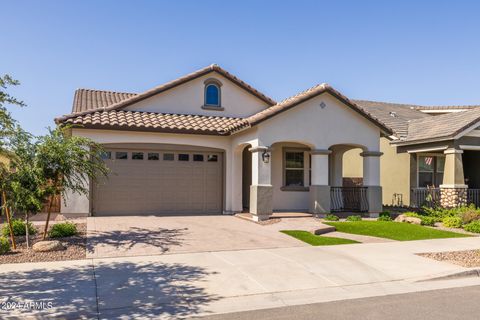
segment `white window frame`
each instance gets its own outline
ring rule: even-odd
[[[281,191],[309,191],[310,179],[310,167],[309,150],[305,148],[296,148],[288,147],[282,149],[282,184]],[[303,170],[303,186],[286,186],[286,170]],[[303,168],[286,168],[286,155],[288,152],[303,153]]]

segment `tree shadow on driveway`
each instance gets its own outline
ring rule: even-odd
[[[50,318],[67,319],[91,319],[96,318],[109,319],[145,317],[150,318],[168,317],[181,318],[202,313],[204,305],[219,299],[220,297],[207,293],[202,284],[210,273],[204,268],[177,263],[145,262],[103,262],[95,262],[95,267],[90,263],[49,270],[45,268],[0,274],[0,304],[17,304],[17,308],[6,310],[0,309],[0,319]],[[38,306],[28,309],[18,307],[18,303],[29,303],[35,302]],[[40,302],[45,307],[40,307]]]
[[[167,252],[173,247],[181,246],[184,240],[183,236],[187,233],[188,228],[181,228],[169,229],[165,228],[149,229],[136,227],[132,227],[127,230],[99,231],[88,231],[87,236],[87,255],[96,255],[99,247],[104,248],[102,256],[117,256],[119,252],[131,251],[130,255],[157,254],[162,254]],[[143,251],[135,252],[134,247],[143,248]]]

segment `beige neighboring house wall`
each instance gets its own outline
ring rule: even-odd
[[[389,140],[386,138],[380,138],[380,149],[383,155],[380,160],[381,184],[383,188],[383,205],[392,205],[392,201],[394,194],[401,194],[404,205],[410,205],[410,154],[406,153],[397,153],[396,149],[397,147],[389,144]]]
[[[391,205],[395,194],[401,194],[402,200],[404,205],[410,205],[410,154],[406,153],[396,153],[396,146],[390,145],[387,138],[382,137],[380,140],[380,151],[384,153],[380,158],[380,175],[383,197],[383,205]],[[343,178],[363,178],[363,159],[360,155],[362,149],[353,149],[345,152],[343,160]]]
[[[359,155],[364,150],[357,148],[345,151],[343,158],[343,177],[348,178],[363,178],[363,158]]]

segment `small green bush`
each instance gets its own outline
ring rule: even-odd
[[[438,218],[426,216],[420,216],[421,222],[422,225],[427,226],[434,226],[437,221],[438,223]]]
[[[461,219],[463,224],[468,224],[474,221],[479,220],[480,220],[480,212],[474,209],[470,209],[472,210],[468,210],[461,213],[459,215]]]
[[[339,219],[339,217],[335,215],[331,214],[327,214],[324,219],[324,220],[331,221],[338,221]]]
[[[462,221],[461,217],[455,216],[453,217],[445,217],[442,222],[445,227],[450,228],[461,228],[462,226]]]
[[[476,220],[472,222],[471,222],[468,224],[464,225],[464,229],[467,231],[476,233],[480,233],[480,220]]]
[[[361,221],[362,219],[363,218],[359,215],[350,215],[352,216],[348,216],[346,219],[346,221]]]
[[[76,234],[77,234],[77,229],[75,224],[70,222],[64,222],[66,223],[62,223],[54,224],[50,230],[49,235],[51,238],[55,238],[72,236]]]
[[[386,211],[379,213],[379,217],[387,217],[391,218],[390,212]]]
[[[24,220],[18,219],[12,219],[12,224],[14,236],[22,236],[26,235],[25,224]],[[5,223],[2,228],[2,235],[5,237],[9,237],[10,235],[9,227],[7,223]],[[30,235],[36,234],[37,230],[36,229],[30,221],[28,226],[29,232]]]
[[[380,215],[377,219],[377,221],[392,221],[392,217],[391,219],[390,215],[386,216],[387,215]]]
[[[435,222],[440,222],[439,218],[428,216],[422,215],[418,213],[414,212],[406,212],[405,215],[409,217],[415,217],[421,219],[421,224],[427,226],[434,226],[435,224]]]
[[[4,237],[0,237],[0,255],[4,254],[10,251],[10,243],[7,238]]]

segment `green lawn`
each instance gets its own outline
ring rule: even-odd
[[[352,240],[340,238],[320,236],[316,235],[306,231],[296,230],[283,230],[279,232],[281,232],[302,241],[307,243],[313,246],[320,246],[333,245],[348,244],[359,243],[359,242]]]
[[[418,240],[430,239],[449,238],[468,237],[468,235],[446,231],[431,228],[412,224],[395,222],[375,221],[358,221],[356,222],[323,222],[326,224],[335,227],[340,232],[378,237],[401,241]]]

